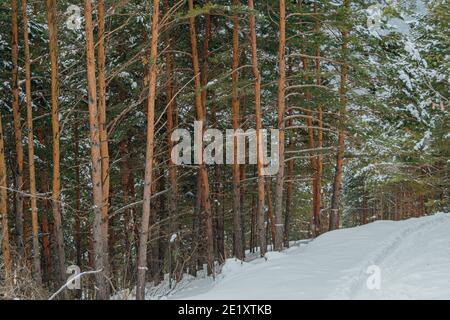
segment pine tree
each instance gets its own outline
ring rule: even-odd
[[[245,256],[245,251],[243,247],[242,215],[241,200],[240,166],[238,162],[238,138],[235,134],[234,139],[233,180],[233,210],[234,214],[233,221],[233,248],[234,254],[238,259],[243,260]],[[239,122],[240,112],[238,87],[239,75],[239,26],[238,17],[235,13],[233,16],[233,42],[232,85],[232,102],[233,124],[233,128],[236,133],[240,126]],[[236,8],[239,4],[239,1],[234,0],[233,4]]]
[[[261,78],[258,66],[256,35],[256,27],[255,16],[253,12],[254,8],[253,0],[248,0],[248,7],[251,12],[250,15],[250,32],[251,44],[252,68],[255,79],[255,105],[256,127],[257,165],[258,187],[257,223],[257,229],[260,251],[260,255],[264,256],[266,252],[265,228],[264,226],[265,222],[264,207],[265,209],[264,188],[263,165],[262,129],[261,112]]]
[[[61,284],[65,283],[66,270],[65,261],[65,255],[64,240],[61,213],[60,192],[61,194],[60,179],[60,145],[59,141],[60,137],[58,104],[59,94],[58,69],[58,53],[57,26],[56,17],[57,19],[56,0],[46,0],[46,10],[48,26],[49,45],[51,66],[51,113],[52,135],[52,164],[53,168],[52,187],[52,201],[54,228],[58,259],[57,278]]]
[[[21,1],[24,41],[24,50],[26,74],[26,93],[27,115],[28,142],[29,174],[30,193],[31,203],[31,213],[33,241],[33,257],[34,279],[38,285],[42,285],[42,277],[40,255],[39,230],[37,200],[35,164],[34,157],[33,113],[32,108],[31,83],[31,68],[30,55],[28,31],[27,4],[26,0]]]
[[[284,156],[285,146],[285,84],[286,80],[285,43],[285,23],[286,25],[285,16],[285,4],[284,0],[280,0],[279,3],[280,16],[279,21],[279,29],[280,34],[279,41],[278,64],[279,71],[278,90],[278,128],[280,131],[278,145],[278,171],[276,184],[275,199],[275,238],[274,249],[280,251],[282,250],[283,244],[283,237],[284,229],[282,216],[283,210],[283,201],[285,166]]]
[[[153,7],[150,57],[149,92],[147,108],[147,131],[145,169],[143,210],[142,214],[141,227],[139,237],[139,244],[137,268],[137,274],[138,276],[136,294],[136,300],[143,300],[145,297],[145,287],[147,264],[147,244],[149,237],[149,225],[151,213],[151,208],[150,204],[151,198],[151,190],[153,179],[153,175],[154,133],[155,99],[157,68],[158,45],[159,27],[159,0],[153,0]]]
[[[104,203],[102,190],[103,186],[102,175],[102,162],[100,148],[99,121],[99,117],[97,101],[97,93],[94,43],[92,15],[92,9],[90,1],[85,0],[85,18],[87,70],[88,96],[91,159],[92,173],[92,185],[94,220],[93,229],[94,265],[97,272],[95,276],[98,290],[97,299],[105,300],[109,298],[109,286],[106,280],[108,270],[106,265],[104,257],[107,251],[107,238],[105,238],[106,221],[104,219],[102,209]]]
[[[23,255],[24,245],[24,241],[23,234],[24,230],[23,221],[23,210],[24,202],[22,190],[23,190],[23,163],[24,159],[22,139],[22,135],[21,116],[19,106],[19,95],[18,72],[18,21],[17,0],[11,0],[12,16],[11,15],[12,25],[12,86],[11,84],[13,97],[12,105],[14,121],[15,140],[16,158],[16,166],[15,170],[17,191],[16,197],[16,223],[15,227],[16,231],[17,247],[20,255]]]
[[[4,279],[9,281],[12,270],[12,262],[10,246],[9,234],[10,230],[9,231],[8,212],[7,207],[8,203],[7,188],[7,176],[5,158],[4,137],[3,135],[2,120],[0,117],[0,210],[2,233],[2,252],[4,264]]]
[[[206,245],[208,270],[208,274],[214,274],[213,251],[213,235],[212,220],[208,174],[203,159],[203,146],[201,149],[196,151],[196,161],[199,165],[199,174],[201,194],[201,204],[205,214],[207,244]],[[195,27],[195,16],[189,17],[189,25],[191,41],[192,60],[195,82],[195,102],[197,117],[197,121],[201,123],[203,133],[205,118],[204,110],[202,105],[200,73],[197,43],[197,37]],[[193,0],[188,0],[188,6],[189,10],[194,10]]]

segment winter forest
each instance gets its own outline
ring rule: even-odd
[[[228,261],[264,261],[304,243],[334,238],[333,246],[339,244],[339,229],[362,228],[375,221],[374,228],[383,220],[414,224],[405,220],[449,211],[449,21],[450,3],[444,0],[310,0],[2,0],[0,6],[0,253],[0,299],[149,299],[166,295],[200,277],[218,282],[222,272],[234,272]],[[382,231],[360,251],[384,240]],[[222,136],[232,142],[231,153],[218,141]],[[243,133],[243,149],[238,147],[239,134],[225,135],[229,130]],[[219,162],[205,162],[207,151]],[[295,269],[293,257],[282,265]],[[433,221],[450,225],[437,214]],[[68,282],[70,275],[78,275],[78,281]],[[216,132],[210,140],[205,133]]]

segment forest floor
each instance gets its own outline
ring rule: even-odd
[[[187,276],[173,288],[169,289],[167,280],[155,287],[148,286],[147,299],[450,299],[450,213],[439,213],[435,215],[401,221],[377,221],[366,225],[326,233],[310,242],[304,241],[295,243],[283,252],[268,252],[265,258],[250,258],[248,262],[242,262],[235,259],[228,259],[215,279],[200,274],[197,278]],[[133,298],[119,295],[115,298]]]

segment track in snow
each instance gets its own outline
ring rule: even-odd
[[[450,298],[450,214],[441,213],[436,215],[399,221],[379,221],[359,227],[339,230],[326,233],[309,243],[293,247],[280,253],[269,252],[266,259],[257,259],[245,264],[230,258],[215,282],[210,279],[195,280],[185,288],[168,297],[172,299],[392,299],[429,299]],[[379,267],[381,281],[379,290],[370,290],[366,284],[368,277],[367,268],[372,265]]]
[[[259,258],[245,263],[229,258],[215,281],[208,277],[196,278],[188,277],[170,291],[164,289],[165,284],[149,289],[147,298],[152,299],[321,299],[450,299],[450,213],[440,213],[435,215],[401,221],[379,221],[362,226],[328,232],[308,243],[303,242],[282,252],[268,252],[265,259]],[[368,277],[368,266],[376,265],[380,271],[380,290],[370,290],[366,284]]]

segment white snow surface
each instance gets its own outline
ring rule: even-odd
[[[378,221],[362,226],[328,232],[309,242],[298,242],[283,252],[268,252],[265,258],[255,258],[248,262],[242,262],[235,259],[228,259],[215,279],[203,276],[197,277],[187,276],[171,290],[163,290],[164,282],[157,287],[148,288],[147,299],[223,299],[227,300],[242,299],[450,299],[450,213],[439,213],[434,215],[400,221]],[[380,284],[379,289],[369,289],[367,282],[372,275],[366,272],[375,266],[379,270]]]

